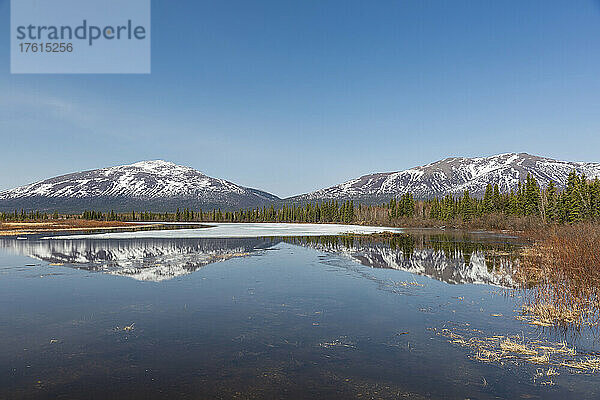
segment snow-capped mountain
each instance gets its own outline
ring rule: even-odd
[[[192,168],[160,160],[139,162],[130,165],[118,166],[74,173],[53,178],[20,187],[0,193],[0,210],[28,209],[69,211],[80,211],[86,209],[96,209],[122,211],[138,210],[171,211],[178,207],[202,208],[209,209],[216,208],[233,209],[270,204],[280,198],[265,192],[240,186],[225,180],[210,177]]]
[[[295,202],[316,201],[331,199],[345,200],[349,199],[366,202],[384,201],[407,192],[411,193],[417,198],[426,198],[451,194],[460,194],[467,190],[474,196],[482,197],[488,184],[498,184],[500,192],[507,192],[516,188],[519,182],[525,180],[528,173],[534,176],[540,185],[546,186],[551,180],[560,187],[564,187],[569,173],[574,170],[580,174],[584,174],[589,178],[600,177],[600,163],[570,162],[535,156],[524,153],[507,153],[489,157],[473,158],[453,157],[403,171],[365,175],[338,185],[288,199]]]
[[[79,212],[84,210],[125,211],[137,210],[170,211],[184,207],[209,210],[216,208],[229,210],[275,204],[312,202],[331,199],[340,200],[350,199],[366,203],[386,201],[409,191],[418,199],[449,194],[458,195],[467,190],[474,196],[482,197],[488,184],[498,184],[501,193],[512,190],[531,173],[543,187],[551,181],[563,188],[569,174],[573,170],[590,178],[600,177],[600,163],[567,162],[520,153],[509,153],[482,158],[469,158],[455,157],[399,172],[379,173],[366,175],[335,186],[282,200],[276,196],[260,190],[243,187],[225,180],[210,177],[192,168],[160,160],[139,162],[134,164],[74,173],[0,192],[0,211],[12,211],[16,209]]]

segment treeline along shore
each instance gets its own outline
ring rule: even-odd
[[[548,225],[572,224],[581,222],[600,223],[600,182],[597,178],[591,180],[572,172],[564,189],[557,188],[552,182],[546,187],[541,187],[530,174],[516,190],[501,194],[497,185],[488,185],[483,198],[472,197],[467,190],[459,196],[448,195],[444,197],[418,200],[410,193],[406,193],[383,204],[373,205],[360,204],[350,200],[341,201],[331,200],[309,203],[242,209],[235,211],[216,209],[208,210],[183,208],[170,212],[155,212],[148,210],[134,210],[124,213],[89,210],[82,213],[69,215],[28,210],[18,210],[0,213],[0,222],[57,220],[64,219],[81,219],[91,221],[147,222],[151,221],[170,222],[278,222],[301,223],[338,223],[371,225],[439,227],[471,229],[488,229],[522,231],[535,230]]]

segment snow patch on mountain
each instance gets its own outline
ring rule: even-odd
[[[474,196],[482,196],[488,184],[497,184],[501,192],[513,191],[530,173],[543,187],[552,181],[559,187],[564,187],[570,172],[574,170],[579,174],[584,174],[589,178],[600,177],[600,163],[570,162],[535,156],[524,153],[506,153],[488,157],[469,158],[459,157],[449,158],[425,165],[398,172],[372,174],[353,179],[338,185],[289,199],[295,201],[314,201],[330,199],[380,200],[410,192],[417,198],[427,198],[435,196],[458,195],[467,190]]]
[[[177,165],[163,160],[141,161],[130,165],[125,165],[80,172],[65,175],[8,190],[0,193],[0,206],[14,204],[28,207],[28,200],[35,201],[35,205],[54,204],[58,201],[70,201],[90,199],[125,199],[136,204],[134,200],[141,200],[140,207],[144,204],[143,200],[160,201],[194,201],[193,206],[200,207],[203,203],[215,207],[242,207],[269,204],[280,199],[276,196],[261,191],[240,186],[226,180],[210,177],[190,167]],[[187,206],[182,202],[181,207]]]

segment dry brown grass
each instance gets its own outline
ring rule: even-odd
[[[544,326],[597,324],[600,320],[600,225],[580,224],[571,226],[556,226],[547,231],[533,234],[535,244],[523,252],[522,259],[515,272],[516,277],[527,289],[527,301],[523,308],[524,319],[533,324]]]
[[[98,221],[78,219],[63,219],[59,220],[53,220],[41,222],[37,221],[9,222],[0,223],[0,236],[5,236],[22,235],[48,232],[63,231],[88,230],[104,229],[119,228],[124,227],[139,226],[139,224],[117,221]]]
[[[569,325],[580,325],[585,318],[587,310],[581,308],[577,305],[570,306],[561,304],[537,303],[533,302],[533,303],[522,305],[522,315],[517,317],[517,319],[526,320],[529,324],[546,327],[558,325],[566,326]]]
[[[537,351],[532,348],[530,348],[523,344],[523,343],[507,337],[504,341],[500,342],[500,349],[506,352],[510,352],[530,356],[535,356],[538,354]]]
[[[593,372],[600,371],[600,358],[592,357],[587,357],[584,359],[572,361],[567,361],[562,364],[563,366],[574,369],[584,371],[591,371]]]
[[[537,338],[529,338],[517,335],[505,336],[500,335],[488,336],[475,329],[471,329],[468,325],[462,327],[446,328],[439,330],[432,328],[437,334],[446,338],[449,342],[471,350],[473,359],[487,363],[496,363],[502,365],[507,362],[516,363],[523,363],[544,366],[544,369],[538,369],[538,378],[543,376],[548,377],[559,375],[559,369],[571,372],[586,373],[595,373],[600,371],[600,358],[587,354],[578,353],[575,347],[571,347],[565,342],[554,342]]]

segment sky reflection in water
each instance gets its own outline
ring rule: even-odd
[[[597,398],[598,376],[563,372],[554,378],[552,387],[535,377],[537,366],[520,363],[488,364],[473,359],[471,352],[438,334],[443,328],[477,331],[484,335],[519,335],[564,340],[562,334],[525,324],[514,317],[520,294],[507,289],[514,285],[510,277],[511,255],[518,245],[514,240],[484,235],[450,235],[438,233],[415,233],[382,242],[328,236],[283,238],[158,238],[57,240],[28,240],[0,239],[0,363],[0,398],[85,397],[102,392],[103,397],[152,398],[182,397],[323,398],[397,398],[399,394],[438,398],[515,398],[523,396],[537,398]],[[595,342],[586,332],[566,337],[580,349],[597,350]]]

